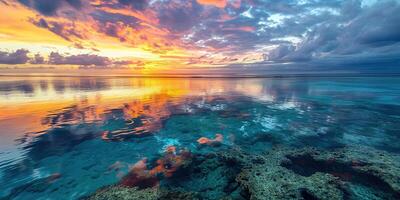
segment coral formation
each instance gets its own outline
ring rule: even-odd
[[[237,162],[232,162],[223,158],[219,153],[209,153],[211,154],[202,155],[198,154],[193,157],[191,164],[183,168],[181,168],[175,176],[162,182],[160,186],[165,189],[174,190],[189,191],[197,193],[201,199],[245,199],[246,194],[244,194],[238,184],[235,180],[236,176],[240,171],[242,165]]]
[[[276,148],[264,155],[265,162],[261,164],[255,164],[248,168],[242,170],[237,179],[243,188],[248,189],[252,199],[366,199],[400,199],[400,193],[399,187],[400,179],[400,157],[381,151],[360,147],[347,147],[331,151],[323,151],[313,148],[292,149],[284,148]]]
[[[99,190],[93,195],[85,199],[90,200],[108,200],[112,199],[125,200],[156,200],[158,196],[158,190],[155,188],[149,188],[140,190],[137,188],[129,188],[118,186],[113,186],[109,187],[103,188]]]
[[[304,176],[320,172],[330,174],[338,178],[345,183],[345,195],[356,198],[358,196],[354,196],[356,191],[352,191],[353,187],[363,188],[365,190],[369,190],[368,192],[371,196],[371,198],[396,199],[400,199],[400,156],[391,154],[386,152],[364,147],[345,147],[332,152],[324,151],[317,151],[316,149],[308,148],[298,151],[293,151],[286,157],[291,161],[282,165],[289,169]]]
[[[288,152],[283,149],[274,149],[274,150],[265,155],[263,163],[253,165],[250,167],[243,170],[236,179],[241,185],[241,186],[248,190],[250,194],[250,199],[343,199],[343,193],[340,189],[340,182],[332,175],[320,173],[316,173],[308,177],[301,176],[286,168],[281,166],[282,161],[287,163],[286,156]]]
[[[206,137],[202,137],[197,140],[197,141],[200,145],[204,145],[215,146],[220,145],[223,140],[223,135],[221,134],[216,134],[214,139],[210,139]]]
[[[175,146],[169,146],[164,154],[161,158],[156,161],[156,166],[150,169],[147,168],[147,158],[142,159],[132,166],[128,174],[122,178],[119,184],[120,185],[128,187],[148,188],[151,187],[158,186],[159,182],[158,174],[168,178],[172,176],[179,168],[186,165],[190,162],[191,156],[190,152],[186,150],[182,150],[177,153]]]
[[[135,187],[134,188],[130,188],[118,186],[110,186],[98,190],[97,192],[89,197],[81,198],[87,200],[111,200],[115,199],[120,200],[154,200],[161,199],[192,200],[196,200],[200,198],[196,194],[189,192],[185,192],[174,190],[165,190],[157,188],[153,188],[139,189]]]
[[[203,154],[194,154],[186,165],[182,165],[172,174],[160,180],[159,185],[139,190],[136,186],[130,188],[119,185],[100,190],[88,199],[133,199],[137,198],[144,199],[322,199],[400,199],[400,157],[386,152],[359,147],[347,147],[329,151],[312,148],[304,148],[298,149],[277,147],[261,155],[252,155],[245,153],[239,149],[233,148],[223,152]]]

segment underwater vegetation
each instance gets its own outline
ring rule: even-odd
[[[135,181],[138,177],[130,173],[138,173],[136,168],[122,179],[121,183],[103,188],[85,199],[95,200],[116,199],[236,199],[365,199],[400,199],[400,156],[381,151],[363,147],[354,146],[336,149],[332,151],[321,150],[314,148],[293,148],[277,147],[260,155],[249,155],[239,149],[231,149],[223,152],[194,155],[178,168],[179,173],[173,173],[161,178],[158,184],[150,185],[144,182],[133,184],[123,184],[129,179]],[[164,165],[164,170],[169,171],[170,166]],[[142,163],[138,165],[146,165]]]

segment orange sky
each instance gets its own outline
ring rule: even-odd
[[[223,53],[224,49],[218,49],[207,46],[200,47],[187,43],[181,38],[185,36],[185,31],[179,32],[164,27],[156,13],[150,9],[136,10],[129,7],[122,7],[114,8],[104,6],[105,2],[101,0],[93,0],[86,3],[80,12],[76,12],[67,5],[63,5],[55,16],[46,16],[36,10],[12,1],[0,2],[0,26],[0,41],[1,49],[11,52],[20,49],[28,49],[30,58],[40,53],[44,60],[49,59],[50,52],[56,52],[62,55],[77,55],[84,54],[97,55],[118,62],[124,63],[123,67],[138,69],[138,71],[150,73],[165,70],[171,71],[187,67],[220,67],[228,64],[242,62],[244,57],[252,57],[249,62],[259,61],[263,56],[259,54],[255,55],[245,54],[229,57]],[[100,23],[88,14],[94,12],[99,12],[126,17],[128,19],[137,22],[136,26],[128,25],[121,20],[115,23],[109,22]],[[220,1],[198,0],[197,3],[209,6],[213,9],[223,9],[227,4],[226,0]],[[246,31],[254,31],[254,27],[244,26],[226,29]],[[75,68],[80,67],[73,64],[65,64],[60,67]],[[75,16],[73,21],[66,15],[67,12],[73,12]],[[19,65],[19,67],[33,67],[32,63]],[[105,29],[112,27],[112,34],[107,34]],[[40,67],[53,65],[45,63],[40,63]],[[41,20],[45,21],[46,26],[39,24]],[[192,4],[186,4],[187,9],[191,9]],[[178,5],[170,4],[172,9]],[[59,24],[63,28],[56,29]],[[220,18],[226,17],[226,14]]]
[[[187,73],[192,74],[205,72],[212,73],[219,71],[241,74],[251,73],[256,74],[274,71],[302,72],[306,71],[341,70],[360,70],[347,67],[359,68],[384,65],[388,69],[398,65],[399,46],[398,37],[398,13],[400,9],[400,3],[393,1],[379,1],[363,0],[355,1],[351,4],[343,0],[339,0],[332,3],[319,1],[276,1],[236,0],[70,0],[0,0],[0,74],[17,68],[32,71],[31,68],[40,69],[44,72],[57,73],[61,71],[81,69],[91,69],[124,70],[131,74]]]

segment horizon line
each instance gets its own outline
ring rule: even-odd
[[[111,78],[298,78],[305,77],[303,78],[312,77],[396,77],[400,76],[400,73],[377,73],[355,72],[347,72],[345,73],[310,73],[282,74],[260,75],[205,75],[207,74],[199,75],[188,74],[170,75],[99,75],[85,75],[63,74],[44,74],[40,73],[34,74],[1,74],[0,72],[0,77],[77,77],[75,78],[83,77],[81,78],[88,77]]]

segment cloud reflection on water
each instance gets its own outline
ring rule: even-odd
[[[113,174],[104,175],[102,170],[106,170],[116,162],[130,164],[145,157],[158,156],[172,145],[177,148],[186,148],[197,153],[213,151],[231,146],[236,146],[255,152],[263,151],[273,145],[314,146],[328,148],[352,144],[362,144],[395,151],[400,151],[399,145],[392,142],[399,139],[396,133],[399,129],[397,124],[400,108],[393,100],[399,96],[398,90],[388,87],[379,79],[343,79],[338,80],[315,78],[292,79],[288,78],[276,79],[166,79],[146,78],[141,79],[123,78],[75,78],[61,77],[27,78],[8,77],[0,81],[1,88],[0,93],[0,127],[2,131],[0,143],[0,166],[4,173],[3,180],[13,183],[17,188],[19,179],[26,177],[35,179],[48,172],[55,173],[63,172],[61,180],[65,177],[77,179],[75,172],[62,163],[67,163],[78,167],[79,173],[87,174],[88,180],[101,184],[113,182],[116,177],[108,178]],[[208,145],[197,144],[199,139],[211,141]],[[91,180],[91,176],[100,177],[104,182]],[[357,85],[357,81],[369,83]],[[98,171],[86,170],[95,167]]]

